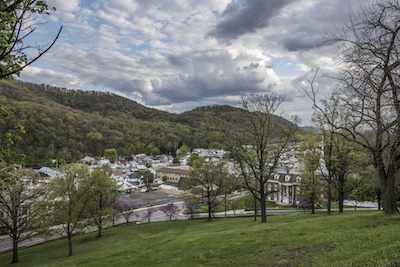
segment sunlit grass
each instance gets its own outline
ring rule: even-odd
[[[400,231],[400,216],[385,216],[380,212],[367,212],[359,211],[340,215],[336,214],[329,216],[323,214],[309,215],[271,216],[265,225],[248,218],[215,219],[211,223],[204,220],[179,221],[115,227],[104,231],[104,237],[96,238],[94,233],[75,237],[74,242],[74,256],[67,257],[67,240],[59,240],[35,247],[20,250],[20,263],[11,266],[242,266],[396,266],[400,265]],[[8,266],[11,259],[11,253],[0,255],[0,266]]]

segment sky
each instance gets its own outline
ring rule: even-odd
[[[372,3],[380,0],[187,0],[47,0],[48,5],[57,8],[51,15],[36,17],[37,28],[34,34],[28,41],[34,44],[47,44],[55,37],[60,27],[64,26],[61,35],[51,50],[21,73],[19,80],[71,89],[110,92],[126,97],[146,106],[174,113],[180,113],[200,106],[217,105],[239,106],[240,101],[238,97],[240,93],[255,93],[272,90],[286,97],[277,114],[286,118],[297,114],[302,121],[301,125],[309,125],[312,114],[312,104],[305,92],[309,86],[306,80],[311,78],[315,70],[319,69],[318,75],[334,72],[337,51],[334,46],[323,42],[323,33],[343,24],[348,20],[350,11],[357,13],[361,3]],[[333,84],[322,76],[318,81],[320,99],[326,97]]]

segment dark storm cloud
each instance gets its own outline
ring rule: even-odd
[[[290,36],[284,39],[282,42],[284,48],[291,52],[296,51],[305,51],[322,46],[324,43],[322,38],[321,35],[317,32],[313,34],[309,34],[302,32],[304,33],[297,33]]]
[[[233,0],[226,8],[222,14],[220,20],[214,28],[206,34],[206,37],[213,37],[224,43],[229,43],[244,34],[253,33],[258,29],[268,26],[270,19],[277,15],[282,8],[294,0],[251,0],[237,1]]]

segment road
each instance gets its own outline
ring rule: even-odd
[[[148,207],[152,208],[156,208],[169,203],[173,203],[180,208],[180,213],[183,213],[183,203],[178,195],[164,190],[154,190],[146,193],[134,192],[130,194],[124,194],[119,197],[120,202],[134,202],[139,207],[130,218],[131,224],[132,222],[139,223],[147,223],[148,219],[146,216]],[[40,244],[49,240],[42,237],[33,237],[31,238],[20,242],[18,247],[22,248]],[[0,236],[0,253],[12,250],[12,241],[8,235]],[[159,210],[151,214],[150,221],[153,222],[166,221],[170,218],[160,211]],[[126,219],[121,215],[115,220],[114,224],[126,224]],[[172,219],[177,220],[183,220],[189,218],[184,215],[177,215]],[[90,227],[90,229],[85,230],[85,232],[96,231],[96,227]],[[60,235],[56,234],[52,239],[60,238]]]

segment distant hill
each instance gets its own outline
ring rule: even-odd
[[[214,106],[202,107],[180,114],[175,114],[146,107],[126,98],[110,93],[74,90],[20,82],[0,81],[0,103],[11,111],[8,119],[0,118],[0,133],[11,131],[18,124],[23,124],[26,130],[23,140],[15,145],[15,150],[27,155],[27,166],[41,166],[47,159],[56,158],[63,158],[68,162],[77,160],[87,155],[97,157],[102,155],[105,149],[115,148],[120,156],[128,157],[136,153],[145,153],[150,154],[158,149],[161,153],[172,154],[184,143],[191,148],[222,148],[226,136],[223,129],[231,129],[246,133],[247,124],[240,115],[242,111],[238,108],[229,106]],[[284,126],[290,122],[280,117],[276,117]]]

